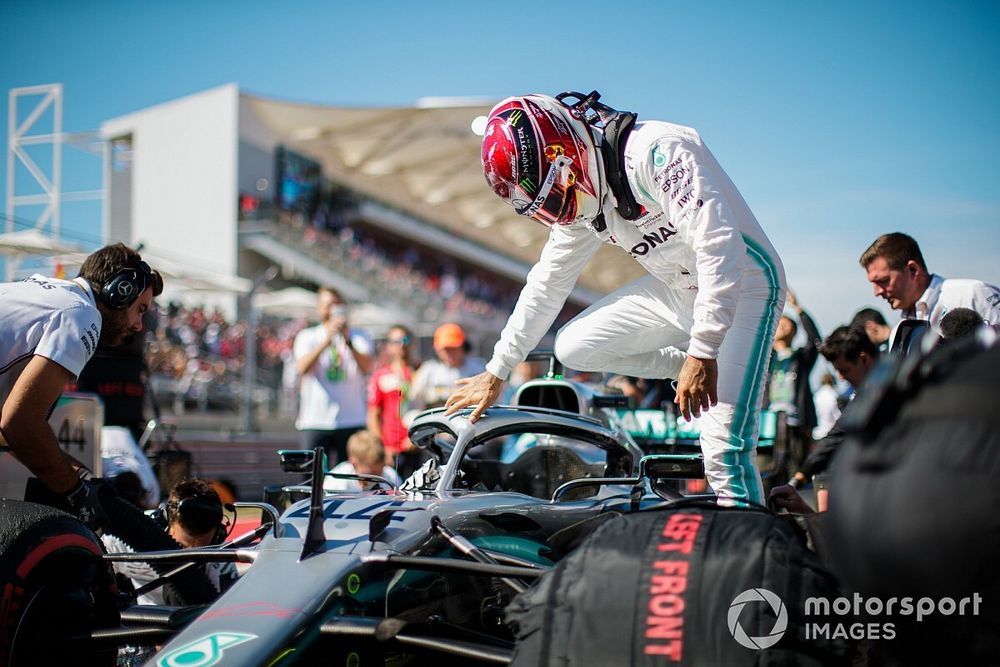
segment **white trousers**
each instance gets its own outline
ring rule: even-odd
[[[784,304],[784,290],[779,278],[769,279],[759,272],[745,275],[733,323],[726,335],[719,351],[718,404],[702,412],[700,439],[707,479],[715,492],[724,502],[747,500],[761,505],[765,504],[759,472],[755,464],[758,420],[774,332]],[[646,276],[599,300],[558,331],[554,354],[564,366],[581,371],[610,372],[646,378],[676,378],[684,363],[693,323],[693,309],[697,289],[671,289],[653,276]]]

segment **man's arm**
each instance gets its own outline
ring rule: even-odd
[[[801,470],[795,473],[794,478],[801,484],[808,482],[814,475],[819,474],[827,470],[837,450],[844,440],[846,435],[838,420],[825,437],[815,442],[811,451],[802,466]]]
[[[382,438],[381,420],[382,410],[381,406],[375,405],[369,405],[366,418],[366,423],[367,429],[376,437],[380,439]]]
[[[499,398],[503,384],[513,369],[535,347],[552,324],[572,290],[583,268],[603,243],[584,224],[577,223],[568,227],[553,227],[539,259],[528,275],[525,284],[484,372],[473,377],[458,380],[459,387],[446,401],[446,415],[466,407],[474,407],[469,421],[477,421],[483,412]]]
[[[573,289],[582,270],[603,243],[581,222],[567,227],[553,227],[537,262],[529,272],[519,297],[494,349],[492,356],[485,369],[501,380],[506,380],[510,373],[538,343],[555,320]]]
[[[806,337],[806,343],[800,351],[801,367],[800,373],[807,375],[813,368],[818,358],[819,349],[822,344],[822,338],[816,324],[808,312],[799,305],[793,294],[789,289],[787,293],[787,304],[796,311]]]
[[[319,344],[311,348],[306,348],[307,342],[305,339],[297,340],[295,345],[293,345],[293,353],[295,358],[296,368],[300,377],[309,373],[320,357],[329,347],[331,344],[333,333],[330,329],[324,328],[325,335]]]
[[[345,343],[348,348],[351,352],[359,369],[364,375],[368,375],[372,372],[374,365],[374,358],[372,354],[359,350],[352,340],[346,329],[343,334]]]
[[[67,382],[73,381],[74,377],[72,373],[57,363],[36,354],[28,363],[15,383],[3,407],[0,416],[0,428],[14,456],[54,492],[65,493],[73,489],[78,483],[77,472],[59,446],[56,436],[47,421],[50,408],[57,400]]]

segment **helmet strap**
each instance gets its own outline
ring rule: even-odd
[[[597,142],[605,169],[608,185],[615,197],[617,213],[624,219],[631,221],[639,218],[642,210],[628,184],[624,169],[624,153],[628,137],[637,119],[637,113],[618,111],[600,102],[600,95],[596,90],[587,95],[572,91],[565,92],[556,96],[556,100],[565,106],[574,117],[592,127],[599,133],[601,141]],[[595,222],[595,230],[598,224],[606,226],[602,213]],[[576,103],[566,102],[567,98],[576,98]]]

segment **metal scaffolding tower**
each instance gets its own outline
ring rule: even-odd
[[[6,181],[5,232],[14,232],[19,207],[44,207],[33,221],[33,229],[49,232],[54,241],[61,237],[61,216],[63,203],[72,201],[103,200],[106,186],[106,174],[102,167],[102,188],[97,190],[62,192],[63,144],[71,145],[92,153],[95,141],[100,142],[99,134],[93,132],[68,134],[63,132],[63,105],[62,84],[55,83],[14,89],[9,90],[8,136],[6,168]],[[51,146],[51,160],[49,165],[41,164],[28,152],[30,146]],[[20,258],[14,256],[7,259],[7,279],[11,280]],[[45,131],[43,117],[51,109],[51,131]],[[30,179],[17,179],[18,166],[29,172]],[[22,194],[27,188],[23,186],[30,186],[32,194]],[[27,113],[20,122],[22,111]],[[103,157],[103,148],[99,154]]]

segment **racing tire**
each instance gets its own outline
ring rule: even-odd
[[[75,517],[51,507],[20,501],[0,500],[0,665],[33,667],[47,665],[115,665],[116,648],[93,649],[84,642],[71,639],[87,637],[93,629],[119,626],[119,616],[116,604],[116,584],[110,565],[103,561],[101,544],[97,536]]]
[[[653,667],[666,664],[758,667],[762,665],[850,665],[853,647],[849,641],[826,637],[801,639],[808,619],[803,610],[809,597],[838,598],[836,581],[807,547],[804,535],[792,521],[763,511],[721,507],[698,500],[676,501],[666,507],[614,516],[597,525],[573,551],[506,607],[506,621],[515,633],[516,646],[510,663],[511,667],[549,667],[584,664]]]

